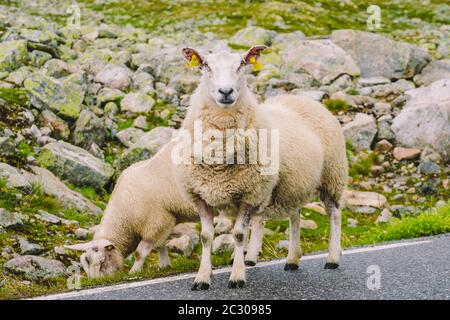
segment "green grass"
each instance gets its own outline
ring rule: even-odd
[[[378,154],[374,152],[368,152],[366,153],[360,153],[360,154],[356,162],[352,163],[350,163],[349,168],[349,176],[353,177],[354,178],[367,176],[370,174],[370,170],[371,166],[378,162]]]
[[[323,101],[323,103],[327,108],[330,111],[334,113],[336,113],[349,110],[351,107],[348,103],[342,100],[338,99],[327,99]]]

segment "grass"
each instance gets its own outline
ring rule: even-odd
[[[349,110],[351,107],[348,103],[342,100],[338,99],[325,99],[323,102],[323,103],[327,108],[330,111],[334,113],[337,113]]]
[[[379,155],[375,152],[368,152],[364,153],[360,153],[360,154],[356,161],[352,163],[350,163],[349,170],[349,176],[353,177],[354,178],[364,176],[368,176],[370,173],[370,168],[378,161],[378,157]]]

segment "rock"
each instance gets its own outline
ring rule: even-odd
[[[92,186],[96,188],[100,188],[106,185],[114,173],[114,171],[110,165],[95,157],[85,150],[62,141],[50,143],[44,146],[42,151],[37,160],[40,165],[48,169],[61,178],[66,179],[78,186]]]
[[[317,81],[322,84],[329,84],[343,74],[347,74],[351,76],[358,76],[360,73],[358,66],[346,52],[329,40],[304,40],[297,46],[281,52],[282,64],[282,72],[286,74],[295,73],[306,73],[310,75]]]
[[[318,90],[308,90],[300,89],[296,89],[291,92],[291,93],[297,95],[309,98],[319,102],[323,100],[327,95],[326,92]]]
[[[75,82],[75,77],[68,77],[61,80],[49,77],[39,73],[35,73],[24,81],[24,88],[28,91],[32,104],[39,109],[43,109],[47,108],[52,110],[62,117],[73,119],[77,119],[81,111],[81,105],[84,99],[85,91],[80,85]]]
[[[232,234],[221,234],[214,239],[212,246],[212,252],[213,254],[221,252],[230,250],[234,250],[234,238]]]
[[[35,50],[31,52],[29,56],[30,60],[30,65],[31,65],[38,68],[42,67],[45,63],[51,59],[52,59],[52,55],[46,52],[41,51],[37,50]]]
[[[373,149],[377,152],[384,153],[386,153],[392,150],[393,146],[388,140],[382,139],[384,140],[379,141],[375,146],[375,149]]]
[[[14,140],[8,137],[1,137],[0,135],[0,155],[14,155],[16,151],[15,150],[15,145]]]
[[[383,209],[383,210],[379,216],[377,218],[375,223],[377,224],[384,223],[389,223],[392,219],[392,213],[387,209]]]
[[[140,129],[132,128],[128,128],[121,131],[120,131],[116,134],[116,138],[124,145],[127,147],[131,147],[133,144],[137,143],[144,134],[144,131]]]
[[[422,69],[431,59],[427,51],[426,51],[407,43],[394,41],[378,34],[354,30],[334,30],[331,35],[331,40],[349,54],[357,64],[361,70],[361,77],[369,78],[372,77],[382,77],[390,79],[411,78],[422,70]]]
[[[32,166],[31,168],[33,173],[23,171],[22,173],[30,182],[41,186],[45,194],[55,197],[62,207],[68,209],[75,209],[82,212],[86,212],[88,214],[101,214],[102,210],[96,206],[86,198],[80,194],[70,189],[49,171],[43,168]]]
[[[196,223],[189,222],[187,223],[181,223],[176,225],[173,229],[171,235],[171,237],[180,237],[185,235],[189,237],[195,247],[198,244],[200,239],[199,235],[199,231],[197,230]]]
[[[391,109],[391,104],[383,102],[377,102],[376,104],[375,102],[374,109],[375,113],[379,116],[381,115],[390,114],[392,107]]]
[[[11,72],[5,80],[8,82],[12,83],[19,87],[22,86],[24,80],[30,76],[31,72],[29,68],[27,67],[20,67],[18,70]]]
[[[97,73],[94,79],[97,82],[99,82],[110,88],[115,89],[123,90],[127,88],[131,85],[131,72],[128,68],[124,66],[111,64],[107,64],[101,71]]]
[[[18,170],[11,166],[5,163],[0,163],[0,178],[5,179],[6,179],[6,186],[9,187],[24,189],[31,189],[31,186],[29,182]]]
[[[56,78],[60,78],[68,76],[72,73],[79,72],[79,70],[77,70],[65,62],[65,61],[57,59],[53,59],[46,61],[42,69],[41,69],[43,73],[47,76]]]
[[[419,210],[412,206],[394,205],[393,206],[392,204],[391,209],[393,212],[393,216],[397,218],[401,218],[405,216],[414,216],[418,214],[419,214]]]
[[[387,84],[391,83],[390,79],[383,77],[376,77],[364,78],[362,77],[358,79],[358,84],[363,87],[364,87]]]
[[[169,250],[179,253],[186,257],[190,256],[194,248],[194,245],[190,237],[186,235],[183,235],[180,237],[172,239],[167,242],[167,246]]]
[[[74,232],[75,235],[78,240],[85,240],[89,238],[92,234],[92,232],[86,229],[82,228],[77,228]]]
[[[448,203],[444,200],[439,200],[435,203],[435,207],[437,208],[440,208],[446,206],[447,204]]]
[[[105,104],[108,102],[117,102],[121,100],[125,95],[126,94],[117,89],[113,89],[105,87],[100,90],[97,95],[97,102],[100,106]]]
[[[421,86],[427,86],[431,84],[436,81],[444,79],[450,79],[450,59],[446,59],[444,60],[439,60],[430,62],[422,71],[422,72],[414,77],[414,82]]]
[[[142,136],[139,141],[134,144],[126,151],[122,155],[114,164],[116,168],[120,171],[132,164],[137,162],[151,158],[154,154],[160,150],[166,143],[170,141],[175,131],[173,128],[165,127],[156,127]]]
[[[369,206],[356,206],[352,208],[352,211],[359,214],[369,215],[375,213],[377,209]]]
[[[271,45],[272,42],[276,35],[276,32],[253,26],[249,26],[237,32],[230,40],[230,44],[250,47],[259,44]]]
[[[420,156],[421,150],[419,149],[414,148],[410,148],[396,147],[393,151],[393,155],[395,159],[399,161],[404,160],[411,160],[416,159]]]
[[[356,191],[346,190],[343,195],[343,206],[351,210],[357,207],[361,207],[368,206],[376,208],[380,208],[384,207],[387,203],[387,199],[382,195],[375,192],[368,192]]]
[[[61,218],[55,215],[49,213],[43,210],[38,210],[35,216],[38,219],[48,223],[55,224],[60,224],[61,222]]]
[[[377,176],[381,175],[384,171],[384,167],[379,165],[373,165],[370,167],[370,171],[373,176]]]
[[[326,211],[322,205],[318,202],[312,202],[314,203],[309,203],[304,206],[303,208],[307,208],[308,209],[313,210],[313,211],[322,215],[326,215]]]
[[[358,223],[358,221],[357,220],[352,218],[348,218],[347,221],[347,223],[348,227],[353,228],[357,227]]]
[[[417,188],[418,193],[423,196],[432,196],[437,194],[437,188],[439,184],[439,179],[428,179],[422,183],[422,185]]]
[[[66,273],[64,264],[57,260],[40,257],[38,256],[26,255],[24,256],[19,256],[8,261],[3,265],[4,271],[14,274],[21,275],[28,279],[32,281],[43,281],[56,278],[63,277]]]
[[[150,111],[153,106],[155,102],[153,98],[143,92],[137,92],[135,93],[129,93],[122,99],[121,104],[121,111],[127,111],[133,113],[146,113]]]
[[[422,162],[429,161],[438,164],[443,162],[443,160],[439,153],[436,152],[433,148],[429,147],[425,147],[422,151],[421,154],[420,159]]]
[[[450,130],[450,79],[435,82],[429,86],[407,91],[406,94],[411,97],[397,117],[393,121],[392,128],[395,133],[397,141],[402,145],[407,147],[422,148],[428,146],[434,148],[443,158],[446,162],[450,160]]]
[[[217,235],[229,233],[231,233],[232,230],[234,226],[234,222],[229,218],[222,214],[217,217],[214,217],[215,233]]]
[[[70,134],[70,130],[68,125],[65,121],[49,110],[43,110],[40,114],[38,118],[38,122],[40,126],[46,127],[52,129],[52,136],[56,139],[62,139],[67,140]]]
[[[61,224],[72,230],[75,230],[80,228],[80,225],[78,221],[65,219],[61,219]]]
[[[145,116],[138,116],[133,122],[133,127],[144,130],[146,130],[148,126],[148,124]]]
[[[28,61],[28,56],[27,45],[26,41],[22,40],[14,40],[12,41],[7,41],[0,43],[0,72],[5,71],[12,71],[19,68],[20,66]]]
[[[377,120],[377,124],[378,132],[377,137],[379,140],[383,140],[394,141],[395,139],[395,135],[392,129],[391,128],[392,117],[388,114],[382,116]]]
[[[74,131],[73,132],[73,140],[74,144],[82,147],[87,150],[93,143],[101,147],[104,144],[107,132],[103,121],[95,115],[92,111],[86,109],[81,112],[79,117],[76,122]]]
[[[305,229],[314,230],[318,228],[317,223],[315,221],[311,220],[305,220],[301,219],[300,222],[300,227],[301,229]]]
[[[437,174],[441,172],[439,165],[431,161],[424,161],[419,164],[418,169],[419,172],[426,175],[431,174]]]
[[[289,247],[289,240],[280,240],[276,245],[276,249],[279,250],[283,251],[287,251]]]
[[[22,219],[18,213],[12,213],[7,210],[3,208],[0,208],[0,227],[2,227],[8,229],[16,229],[22,226],[24,224],[23,223]]]
[[[43,247],[41,245],[29,242],[27,239],[22,238],[22,239],[19,240],[20,249],[21,251],[21,255],[39,255],[45,251]]]
[[[367,115],[363,113],[357,113],[354,120],[344,125],[343,129],[344,133],[346,139],[350,141],[353,147],[357,149],[370,149],[372,143],[374,139],[377,132],[377,128],[374,117]]]

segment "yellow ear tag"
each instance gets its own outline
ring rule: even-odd
[[[253,65],[253,72],[258,72],[262,70],[263,66],[261,62],[257,61],[255,57],[251,57],[249,61],[249,63]]]
[[[201,66],[200,65],[200,63],[196,55],[192,55],[192,57],[188,64],[187,62],[187,67],[192,68]]]

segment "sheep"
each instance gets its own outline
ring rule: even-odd
[[[189,66],[198,67],[202,74],[199,85],[190,98],[191,103],[182,126],[193,148],[184,161],[173,167],[179,188],[194,204],[200,217],[201,225],[202,255],[199,269],[191,290],[207,290],[211,283],[211,269],[210,254],[213,235],[213,216],[216,208],[234,209],[237,214],[233,232],[235,242],[234,259],[228,286],[232,288],[243,288],[245,280],[244,242],[250,219],[256,216],[275,218],[290,217],[290,244],[285,270],[297,270],[301,256],[299,209],[318,193],[325,206],[330,219],[330,243],[325,268],[337,268],[340,260],[341,214],[339,204],[347,179],[347,163],[344,137],[339,123],[323,105],[307,98],[291,95],[272,97],[261,105],[247,86],[245,72],[246,66],[251,64],[255,67],[260,67],[259,58],[266,46],[255,46],[243,55],[222,51],[203,56],[197,50],[190,48],[182,48],[182,53]],[[255,131],[259,133],[261,129],[278,131],[278,141],[279,169],[269,174],[261,174],[267,166],[260,161],[236,164],[238,146],[233,146],[243,132]],[[211,162],[210,156],[198,155],[200,149],[211,151],[210,143],[225,140],[224,161]],[[196,131],[199,127],[205,132],[215,132],[214,139],[196,140]],[[252,139],[241,139],[241,149],[248,151],[251,147]],[[228,137],[233,142],[229,146]],[[275,133],[272,142],[277,140]],[[230,156],[235,162],[229,162]]]
[[[159,258],[159,267],[164,268],[170,265],[170,261],[165,243],[175,225],[180,222],[196,220],[198,215],[190,202],[183,198],[176,186],[172,171],[171,153],[175,142],[171,141],[166,145],[152,158],[135,164],[124,170],[118,180],[110,199],[101,222],[94,234],[94,239],[90,242],[64,246],[72,250],[83,251],[80,261],[88,277],[99,277],[112,274],[122,268],[124,258],[135,251],[135,261],[129,273],[139,272],[143,266],[146,258],[153,248],[158,248]],[[256,262],[258,252],[261,248],[262,234],[255,232],[252,236],[252,248],[248,252],[249,258]],[[263,221],[255,220],[255,230],[261,230]]]

